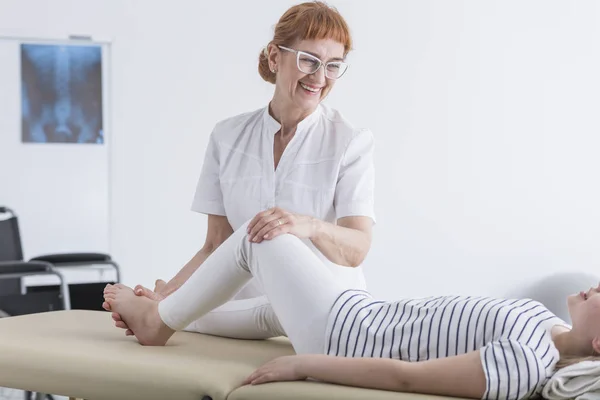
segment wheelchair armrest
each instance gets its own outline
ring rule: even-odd
[[[120,282],[120,266],[112,259],[110,255],[102,253],[63,253],[61,254],[54,254],[44,255],[32,258],[31,261],[49,263],[56,267],[77,267],[88,266],[96,264],[100,264],[111,265],[114,269],[116,273],[116,282]]]
[[[29,275],[39,273],[47,273],[52,270],[52,265],[46,262],[34,261],[4,261],[0,263],[0,277],[3,275],[20,275],[18,274]]]
[[[70,302],[70,296],[68,286],[63,275],[53,267],[51,263],[43,261],[0,261],[0,279],[22,278],[29,275],[48,274],[57,276],[60,281],[60,290],[64,309],[68,311],[71,307]]]
[[[61,264],[90,263],[98,262],[99,263],[106,263],[111,262],[111,258],[109,254],[95,253],[63,253],[61,254],[52,254],[44,255],[32,258],[31,261],[41,261],[48,262],[57,266]]]

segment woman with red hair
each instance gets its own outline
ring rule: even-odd
[[[210,138],[192,207],[193,211],[208,214],[208,228],[204,247],[168,283],[158,280],[154,291],[141,286],[135,287],[135,293],[156,300],[161,300],[174,294],[204,262],[231,234],[247,222],[248,240],[254,243],[269,241],[283,234],[290,234],[300,239],[322,262],[341,284],[364,289],[365,284],[361,265],[370,248],[374,211],[373,137],[369,130],[357,129],[338,112],[322,103],[339,79],[343,77],[349,67],[345,59],[352,47],[350,31],[343,17],[333,8],[321,2],[309,2],[293,6],[283,14],[275,28],[273,39],[259,53],[258,72],[265,81],[274,84],[273,98],[266,107],[229,118],[216,124]],[[254,339],[285,335],[283,329],[261,287],[253,280],[240,289],[234,300],[190,323],[185,330],[229,337]],[[128,336],[133,333],[119,315],[114,314],[116,326],[127,329]]]

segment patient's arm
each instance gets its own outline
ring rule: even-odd
[[[321,355],[303,355],[278,358],[257,369],[244,383],[251,383],[255,384],[274,381],[312,379],[343,385],[403,392],[409,392],[472,398],[481,398],[486,391],[486,380],[478,351],[463,355],[418,362],[409,362],[390,359],[370,358],[350,358]]]

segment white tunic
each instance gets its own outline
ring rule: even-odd
[[[218,123],[212,132],[191,210],[202,213],[226,216],[234,231],[259,212],[276,206],[291,212],[312,216],[331,223],[345,216],[367,216],[375,221],[374,208],[374,192],[373,137],[370,131],[353,127],[340,113],[324,105],[320,105],[315,111],[299,123],[295,134],[285,150],[276,169],[274,167],[274,136],[280,129],[280,125],[269,113],[267,107],[227,119]],[[343,267],[330,262],[308,240],[304,241],[313,250],[347,287],[364,288],[365,284],[362,267],[353,268]],[[258,296],[264,294],[252,281],[237,298]]]
[[[415,362],[478,351],[486,379],[486,391],[482,399],[494,400],[503,399],[508,400],[539,397],[544,386],[553,373],[559,354],[551,338],[550,329],[556,325],[569,326],[540,303],[530,299],[499,299],[480,297],[448,296],[401,300],[393,302],[376,301],[366,291],[350,290],[343,293],[333,306],[328,323],[325,354],[350,357],[372,357],[397,359]]]

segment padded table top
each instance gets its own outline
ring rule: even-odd
[[[75,397],[91,400],[114,399],[190,399],[199,400],[208,395],[215,400],[225,399],[256,367],[277,356],[295,354],[286,338],[256,341],[235,340],[184,332],[176,333],[166,347],[146,347],[139,345],[133,337],[125,337],[123,331],[112,326],[111,313],[98,311],[79,311],[74,310],[43,313],[0,319],[0,386]]]
[[[408,394],[355,388],[312,382],[281,382],[240,388],[239,384],[260,365],[278,356],[295,354],[287,338],[278,338],[267,340],[236,340],[193,333],[177,332],[166,347],[146,347],[139,345],[133,337],[124,337],[124,331],[113,327],[110,312],[72,310],[43,313],[0,319],[0,386],[93,400],[116,399],[188,399],[201,400],[208,395],[214,400],[315,400],[319,399],[426,400],[440,400],[442,397]]]

